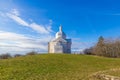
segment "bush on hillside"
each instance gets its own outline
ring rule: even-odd
[[[20,54],[15,54],[14,57],[19,57],[23,55]]]
[[[92,48],[88,48],[83,51],[84,54],[91,55],[93,54],[93,48],[91,47]]]
[[[25,55],[36,55],[38,53],[34,51],[31,52],[29,52]]]
[[[2,54],[0,55],[0,59],[7,59],[13,57],[8,53],[4,54]]]

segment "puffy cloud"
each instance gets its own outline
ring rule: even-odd
[[[2,53],[9,52],[11,53],[16,52],[16,53],[20,52],[18,53],[23,52],[28,52],[33,50],[42,51],[40,52],[47,51],[47,42],[52,38],[50,36],[39,38],[32,38],[24,35],[11,32],[0,31],[0,49],[1,51],[0,52]]]

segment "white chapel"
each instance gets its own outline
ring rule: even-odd
[[[71,43],[72,45],[71,39],[66,39],[66,34],[63,32],[62,27],[61,25],[59,28],[59,30],[56,34],[56,35],[55,39],[54,39],[48,43],[48,53],[71,53]]]

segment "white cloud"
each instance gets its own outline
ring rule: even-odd
[[[26,39],[26,37],[24,35],[12,33],[13,32],[8,32],[0,31],[0,40],[4,39],[4,40],[8,39],[6,40],[19,40]]]
[[[72,41],[72,51],[75,52],[73,51],[78,51],[79,52],[84,50],[84,49],[92,47],[94,44],[93,42],[81,42],[81,38],[73,38]]]
[[[28,27],[39,33],[44,34],[48,34],[53,31],[51,30],[52,20],[50,20],[50,22],[47,26],[45,25],[41,25],[34,23],[36,22],[29,23],[21,18],[19,15],[20,15],[18,11],[19,10],[13,9],[12,12],[7,13],[7,16],[11,19],[13,20],[20,25],[27,27]]]
[[[120,16],[120,13],[115,13],[117,14],[111,14],[113,15]]]
[[[17,16],[20,16],[20,14],[18,10],[17,9],[13,9],[12,8],[11,13]]]
[[[35,23],[33,23],[29,25],[30,28],[31,26],[31,28],[39,33],[43,33],[48,34],[49,32],[50,31],[46,29],[43,25],[39,25]]]
[[[30,25],[19,17],[13,14],[7,13],[7,16],[19,24],[23,26],[28,26]]]
[[[19,34],[12,32],[0,31],[0,53],[16,53],[14,54],[19,53],[23,53],[31,51],[36,50],[40,52],[44,52],[43,51],[47,52],[47,43],[53,38],[51,34],[52,30],[51,28],[52,22],[52,20],[50,20],[48,24],[44,25],[40,24],[38,24],[32,21],[29,23],[22,18],[21,19],[20,14],[18,10],[16,9],[15,9],[11,10],[11,11],[7,13],[3,12],[0,12],[0,16],[2,16],[6,18],[9,18],[18,24],[22,26],[20,27],[27,27],[32,29],[32,30],[37,32],[38,34],[39,32],[39,37],[34,36],[34,37],[30,37],[27,35]],[[33,36],[32,34],[31,35]]]
[[[5,16],[4,13],[0,12],[0,16],[4,17]]]
[[[9,52],[13,53],[14,52],[18,53],[17,52],[21,53],[19,52],[28,52],[33,50],[46,51],[47,51],[47,42],[52,38],[49,36],[41,38],[34,38],[28,37],[24,35],[11,32],[0,31],[0,48],[1,52],[0,50],[1,53]]]

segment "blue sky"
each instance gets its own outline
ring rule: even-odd
[[[120,36],[120,4],[119,6],[120,2],[119,0],[0,0],[0,53],[4,53],[8,52],[13,54],[20,53],[24,53],[35,50],[36,51],[42,52],[46,52],[47,50],[47,43],[52,39],[53,39],[55,34],[58,30],[60,23],[63,27],[64,32],[66,33],[68,38],[71,38],[73,42],[72,45],[72,50],[77,50],[79,51],[94,45],[96,42],[99,36],[104,36],[102,37],[108,38],[110,37],[115,38]]]

